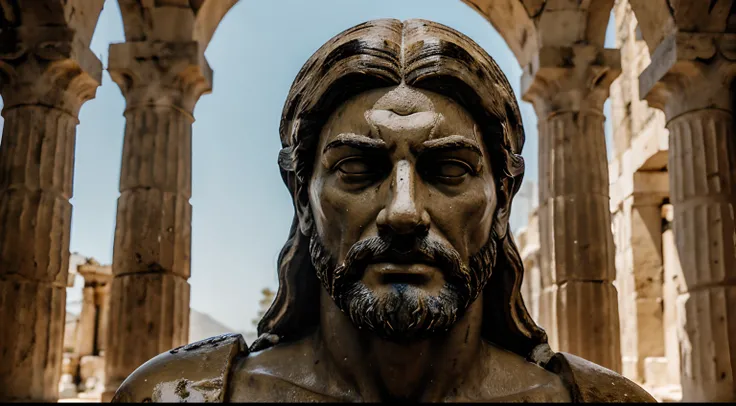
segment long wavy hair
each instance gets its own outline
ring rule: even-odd
[[[323,125],[334,110],[350,98],[368,90],[404,84],[445,95],[462,105],[474,118],[481,129],[497,182],[498,207],[490,238],[495,239],[498,248],[493,272],[483,291],[484,308],[482,334],[484,339],[541,364],[550,356],[546,333],[531,318],[525,307],[520,290],[523,274],[523,264],[507,223],[513,197],[519,189],[524,173],[524,161],[520,154],[524,143],[524,134],[519,108],[510,85],[494,60],[471,39],[449,27],[431,21],[382,19],[363,23],[340,33],[323,45],[304,65],[294,81],[285,104],[280,125],[282,147],[278,158],[282,177],[293,198],[295,213],[289,236],[278,258],[279,288],[274,301],[257,326],[259,337],[250,349],[255,351],[284,342],[294,341],[313,331],[319,322],[319,285],[309,253],[309,234],[312,228],[312,216],[309,208],[308,185],[314,162],[316,144]]]

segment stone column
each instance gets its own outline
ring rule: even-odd
[[[79,321],[77,344],[77,349],[79,360],[79,389],[88,392],[102,392],[104,376],[104,359],[101,352],[103,346],[101,333],[104,328],[103,312],[109,299],[108,294],[112,277],[111,266],[101,266],[97,261],[90,259],[84,264],[78,265],[77,272],[84,277],[85,284],[83,290],[83,305]]]
[[[523,263],[525,272],[521,287],[525,305],[530,314],[535,321],[539,324],[540,308],[541,286],[541,277],[539,269],[539,226],[536,211],[535,209],[528,217],[528,225],[518,234],[517,241]]]
[[[61,26],[4,27],[0,33],[0,91],[4,101],[3,116],[5,120],[0,148],[0,401],[57,401],[61,369],[69,254],[70,227],[72,207],[69,201],[72,195],[75,137],[79,111],[84,102],[93,98],[101,79],[101,64],[76,35],[74,30]]]
[[[616,288],[611,284],[615,278],[614,253],[609,206],[609,185],[604,130],[603,104],[608,96],[610,84],[620,72],[619,51],[580,45],[571,47],[544,47],[526,68],[522,79],[523,99],[534,104],[539,119],[539,164],[540,200],[539,217],[542,273],[551,276],[554,288],[546,287],[544,295],[555,303],[552,318],[556,318],[556,350],[573,353],[615,371],[620,371],[619,321]]]
[[[109,319],[110,299],[111,283],[109,283],[98,291],[98,301],[99,305],[98,310],[97,339],[96,343],[97,347],[97,354],[104,357],[107,343],[107,335],[109,327]],[[110,275],[112,280],[112,272],[110,266]]]
[[[101,400],[108,401],[125,378],[143,363],[162,352],[187,343],[189,327],[189,291],[191,232],[191,141],[194,106],[201,95],[210,91],[212,74],[196,41],[175,43],[157,42],[131,42],[110,45],[109,70],[126,99],[126,123],[114,245],[113,268],[114,278],[111,291],[108,338],[106,349],[106,389]]]
[[[627,378],[650,386],[661,386],[666,383],[665,359],[663,309],[662,221],[661,207],[668,195],[669,183],[667,172],[654,171],[638,171],[632,175],[625,192],[626,197],[623,202],[624,236],[623,252],[624,262],[619,279],[621,311],[626,311],[626,317],[622,317],[621,329],[622,345],[622,371]]]
[[[83,301],[81,313],[79,317],[79,324],[77,336],[77,352],[80,357],[89,356],[98,356],[104,345],[101,333],[104,328],[103,312],[107,306],[109,286],[112,279],[111,267],[103,266],[91,259],[86,263],[78,266],[78,272],[84,279],[85,283],[83,289]]]
[[[682,377],[683,401],[736,401],[734,375],[736,367],[736,259],[734,215],[736,200],[736,152],[733,115],[733,77],[736,71],[736,34],[676,33],[664,39],[652,54],[652,64],[640,75],[640,92],[652,106],[664,110],[670,136],[669,167],[674,234],[687,291],[684,304],[686,340],[682,350]]]
[[[686,298],[684,295],[687,291],[684,282],[672,226],[674,210],[671,204],[664,204],[662,208],[662,217],[663,221],[662,232],[662,250],[664,277],[663,290],[664,306],[663,311],[665,343],[665,355],[668,364],[667,379],[672,385],[681,386],[681,343],[684,337],[685,315],[681,308],[680,303],[684,303]]]
[[[95,304],[95,286],[86,286],[86,282],[82,292],[82,308],[79,317],[76,342],[77,346],[77,353],[80,357],[88,355],[94,355],[96,314],[97,310]]]

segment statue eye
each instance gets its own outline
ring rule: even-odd
[[[349,158],[340,162],[336,167],[339,171],[346,175],[366,175],[371,173],[371,169],[367,162],[360,158]]]
[[[435,171],[437,176],[450,178],[454,178],[461,177],[465,175],[470,172],[470,168],[465,164],[458,161],[441,161],[437,167]]]

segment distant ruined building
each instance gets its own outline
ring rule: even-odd
[[[89,258],[73,253],[70,257],[70,267],[67,285],[67,311],[64,329],[62,372],[59,384],[59,397],[63,399],[76,399],[99,400],[104,390],[105,368],[105,344],[109,321],[110,282],[112,275],[111,265],[102,265],[93,258]],[[226,333],[239,333],[237,331],[224,325],[205,313],[190,309],[189,332],[189,341],[196,341]],[[274,292],[264,288],[259,318],[273,299]],[[256,337],[254,331],[241,332],[251,343]]]
[[[113,276],[110,265],[103,266],[93,258],[84,258],[72,253],[71,265],[75,268],[70,269],[67,288],[74,288],[76,277],[83,279],[81,310],[79,314],[67,313],[64,332],[63,358],[61,379],[59,386],[60,398],[77,397],[80,392],[92,398],[98,398],[104,390],[104,363],[106,336],[108,330],[110,282]]]

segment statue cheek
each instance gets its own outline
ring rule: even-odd
[[[487,242],[491,234],[491,229],[493,224],[496,205],[495,194],[488,194],[486,189],[484,192],[474,194],[474,198],[468,201],[467,210],[464,221],[467,226],[466,233],[469,255],[477,253]]]
[[[349,224],[352,215],[356,212],[355,207],[360,205],[356,203],[356,195],[349,193],[338,188],[326,181],[319,190],[312,193],[312,200],[315,207],[314,212],[319,215],[318,223],[322,223],[323,232],[333,234],[338,233],[342,234],[345,227]]]

